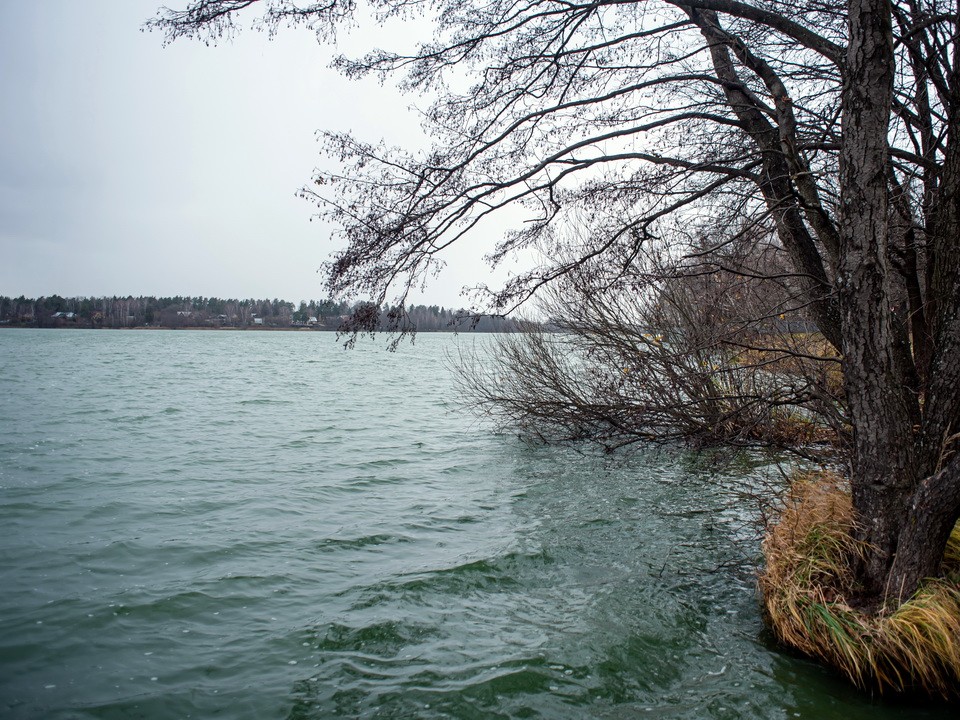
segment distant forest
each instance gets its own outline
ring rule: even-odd
[[[65,297],[54,296],[34,298],[0,296],[0,325],[10,327],[149,328],[252,328],[336,330],[363,304],[351,304],[329,300],[300,302],[299,306],[285,300],[225,299],[210,297]],[[420,332],[454,331],[499,332],[514,330],[517,323],[508,319],[487,316],[472,321],[461,311],[435,306],[411,305],[405,309],[410,325]],[[385,326],[387,315],[395,309],[385,307],[379,310]]]

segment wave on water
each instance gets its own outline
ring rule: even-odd
[[[0,619],[0,715],[4,720],[137,718],[312,719],[341,718],[585,718],[652,717],[738,719],[954,717],[940,708],[877,705],[811,663],[779,652],[765,636],[751,582],[757,540],[747,532],[750,511],[729,502],[737,477],[716,478],[667,452],[611,457],[582,450],[529,446],[488,432],[454,408],[447,357],[456,356],[457,336],[427,336],[393,354],[366,345],[345,353],[331,336],[309,333],[124,333],[26,330],[0,333],[0,350],[18,358],[0,378]],[[744,472],[763,472],[758,460]]]

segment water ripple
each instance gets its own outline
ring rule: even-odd
[[[942,707],[882,706],[857,695],[819,667],[776,651],[763,631],[751,583],[756,541],[745,529],[750,514],[726,491],[762,469],[755,462],[726,477],[711,477],[682,456],[643,452],[627,459],[524,445],[486,433],[454,409],[444,357],[459,340],[452,336],[425,336],[393,353],[366,342],[345,353],[330,335],[312,333],[0,331],[0,621],[0,717],[16,720],[95,718],[636,718],[952,718]]]

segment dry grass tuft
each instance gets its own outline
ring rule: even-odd
[[[960,697],[960,524],[954,529],[943,560],[942,579],[929,579],[912,599],[891,612],[865,613],[847,603],[854,593],[851,566],[862,549],[852,537],[853,523],[850,496],[837,476],[822,474],[796,477],[777,522],[769,528],[763,547],[766,565],[758,581],[767,621],[780,641],[838,669],[859,687],[884,692],[919,692],[951,698]]]

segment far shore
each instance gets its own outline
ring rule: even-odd
[[[22,325],[0,324],[0,330],[6,329],[15,330],[31,329],[50,330],[145,331],[234,331],[245,332],[249,331],[258,332],[313,332],[334,333],[341,332],[335,328],[292,326],[288,327],[262,326],[245,326],[241,327],[229,326],[186,326],[182,327],[162,326],[97,327],[92,327],[88,325],[63,325],[39,327],[35,325]],[[417,334],[432,333],[447,333],[470,332],[469,328],[436,329],[423,330],[416,330]],[[391,332],[386,330],[379,330],[376,332]]]

